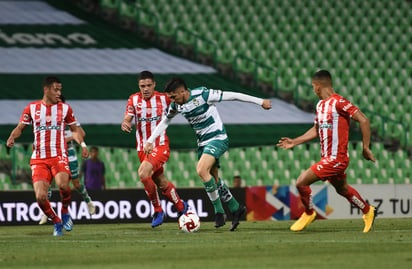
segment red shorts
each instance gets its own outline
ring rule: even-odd
[[[37,181],[45,181],[51,184],[53,178],[56,174],[60,172],[64,172],[68,173],[69,177],[71,176],[70,170],[67,157],[58,156],[58,157],[49,158],[45,159],[32,159],[30,162],[32,173],[32,177],[33,183]]]
[[[138,154],[141,163],[146,160],[147,161],[152,164],[153,168],[154,176],[160,175],[163,171],[163,166],[167,161],[169,159],[170,153],[169,146],[163,145],[162,146],[158,146],[154,148],[152,153],[147,156],[143,151],[139,151]]]
[[[319,162],[315,164],[310,167],[313,172],[323,181],[339,180],[346,179],[347,175],[345,171],[349,163],[349,161],[339,161],[335,159],[326,158],[322,158]]]

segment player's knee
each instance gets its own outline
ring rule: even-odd
[[[59,190],[62,191],[67,191],[69,188],[70,190],[69,183],[67,182],[60,182],[58,185]]]
[[[36,193],[36,201],[40,204],[42,204],[46,202],[47,200],[47,193]]]
[[[197,173],[200,178],[204,180],[202,181],[208,180],[206,179],[210,178],[210,174],[208,170],[203,168],[204,167],[197,167]]]
[[[337,188],[335,188],[336,192],[340,195],[345,196],[343,195],[347,194],[348,190],[348,186],[346,185],[347,186],[343,185],[345,186],[341,186]]]
[[[150,177],[141,177],[139,173],[139,175],[140,179],[143,185],[147,185],[146,184],[151,182],[148,181],[152,181],[152,178]]]
[[[147,171],[149,170],[139,168],[138,173],[139,178],[143,179],[146,178],[151,177],[151,175],[150,171]]]

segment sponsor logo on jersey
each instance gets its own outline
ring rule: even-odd
[[[138,121],[149,121],[149,122],[161,120],[161,116],[155,116],[157,117],[143,118],[138,118]]]
[[[36,129],[36,131],[51,130],[61,130],[61,126],[57,125],[50,125],[48,126],[44,125],[40,125],[42,126],[37,126]]]
[[[320,124],[319,127],[321,129],[332,129],[332,124],[328,123],[322,123],[324,124]]]

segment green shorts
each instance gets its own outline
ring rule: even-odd
[[[198,148],[198,160],[204,154],[206,154],[214,156],[216,160],[215,166],[220,167],[219,163],[219,159],[228,149],[229,143],[228,139],[224,139],[226,140],[213,140],[211,141],[206,145]]]

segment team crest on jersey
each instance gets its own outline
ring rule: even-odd
[[[193,104],[193,105],[197,107],[198,105],[199,107],[200,103],[198,99],[196,97],[195,100],[194,98],[192,102]]]
[[[35,112],[36,117],[37,116],[40,116],[40,112],[41,113],[39,110]]]
[[[23,118],[25,121],[29,120],[29,115],[28,114],[24,114],[23,117]]]
[[[131,105],[129,105],[127,109],[129,113],[130,112],[133,112],[134,111],[134,107]]]

